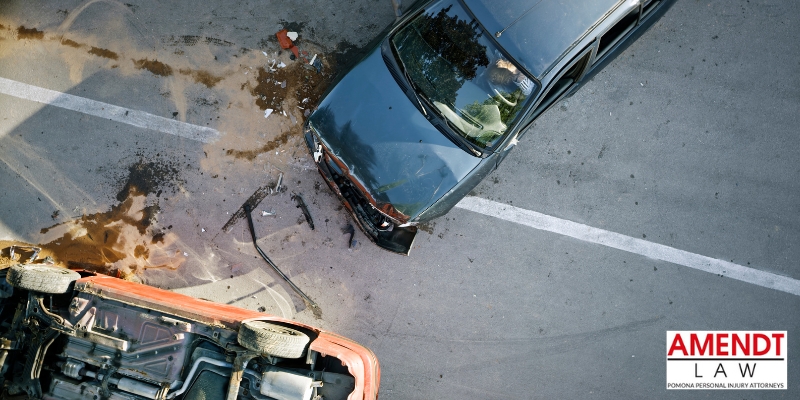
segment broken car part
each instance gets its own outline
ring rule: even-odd
[[[5,399],[49,399],[82,400],[86,399],[133,400],[235,399],[246,400],[286,399],[311,400],[317,396],[329,400],[376,400],[380,369],[374,353],[353,341],[304,324],[254,311],[208,301],[107,276],[37,264],[19,264],[0,271],[0,278],[8,272],[14,294],[0,301],[0,371]],[[68,286],[40,286],[54,275],[68,277],[60,280]]]
[[[13,245],[9,247],[9,258],[13,261],[17,252],[29,252],[27,260],[22,260],[22,254],[20,254],[20,263],[29,263],[35,261],[41,249],[40,247],[32,246],[27,246]]]
[[[252,209],[247,203],[244,207],[252,239],[254,246],[261,257],[272,267],[275,272],[279,274],[303,300],[307,307],[311,309],[316,318],[322,318],[322,312],[319,306],[312,300],[283,273],[277,266],[262,250],[258,245],[251,213]]]
[[[277,183],[274,190],[276,193],[280,193],[282,190],[282,185],[281,187],[283,177],[283,173],[281,172],[278,179]]]
[[[255,209],[266,196],[270,193],[271,188],[265,185],[258,188],[233,214],[229,220],[225,223],[221,230],[226,233],[235,225],[237,221],[245,216],[244,206],[246,205],[253,209]]]
[[[296,208],[301,208],[307,222],[312,230],[316,229],[315,228],[314,223],[311,215],[306,204],[301,196],[294,193],[291,198],[295,200],[297,204]]]
[[[351,224],[347,224],[343,230],[342,230],[344,234],[349,234],[348,244],[348,248],[352,248],[354,244],[354,235],[355,231],[353,226]]]

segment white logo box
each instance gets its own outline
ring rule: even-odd
[[[666,340],[666,377],[667,389],[710,389],[723,390],[750,389],[759,390],[772,389],[787,390],[788,340],[787,331],[667,331]]]

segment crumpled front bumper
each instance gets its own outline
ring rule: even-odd
[[[417,232],[416,226],[401,226],[394,220],[379,211],[358,186],[342,163],[338,163],[335,158],[306,123],[304,133],[306,143],[322,176],[328,185],[339,197],[356,222],[360,229],[378,246],[392,252],[408,255]]]

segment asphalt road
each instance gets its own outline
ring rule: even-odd
[[[373,349],[382,363],[380,399],[544,398],[799,398],[800,296],[538,229],[459,208],[423,228],[409,258],[378,250],[358,231],[356,248],[348,249],[342,229],[350,218],[321,180],[298,135],[306,98],[312,103],[337,65],[394,20],[390,1],[203,2],[31,1],[0,2],[0,78],[23,83],[16,95],[0,94],[0,239],[40,244],[62,259],[105,268],[153,285],[293,318],[348,336]],[[575,95],[544,115],[501,166],[473,194],[478,197],[796,280],[800,280],[800,135],[800,42],[796,40],[800,9],[797,2],[757,1],[706,2],[679,0],[658,23]],[[788,391],[670,391],[665,389],[665,334],[671,330],[788,330]],[[324,311],[319,320],[256,255],[244,219],[234,219],[228,232],[222,229],[242,204],[264,187],[274,187],[281,173],[286,191],[264,196],[254,214],[260,245]],[[301,68],[279,52],[274,33],[284,26],[300,33],[299,48],[324,58],[323,74]],[[69,94],[58,107],[27,100],[43,94],[36,87]],[[317,227],[312,231],[289,196],[302,193]],[[260,67],[272,86],[257,86]],[[268,73],[281,60],[289,66]]]

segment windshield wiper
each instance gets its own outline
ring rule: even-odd
[[[482,156],[483,153],[480,151],[475,149],[470,142],[460,135],[456,133],[449,132],[445,129],[445,134],[455,143],[461,148],[470,152],[476,156]],[[440,117],[441,120],[445,122],[447,126],[455,132],[458,132],[459,130],[453,122],[446,118]]]
[[[418,90],[415,84],[411,80],[411,78],[404,64],[403,66],[401,60],[401,67],[403,70],[404,75],[409,83],[411,87],[413,93],[419,105],[419,107],[423,114],[427,117],[428,115],[426,109],[423,105],[419,95]]]
[[[419,104],[419,108],[426,117],[428,116],[428,112],[422,104],[422,100],[419,97],[419,90],[416,84],[411,80],[411,76],[408,72],[406,65],[400,57],[397,57],[397,59],[400,63],[400,67],[403,71],[403,76],[405,76],[409,86],[411,86],[411,92],[414,93],[414,98],[417,99],[417,104]]]
[[[423,105],[420,96],[418,88],[411,78],[407,68],[404,62],[401,58],[394,43],[389,40],[393,55],[399,66],[402,71],[403,75],[408,83],[413,94],[417,102],[422,113],[427,117],[428,115],[426,108]]]

